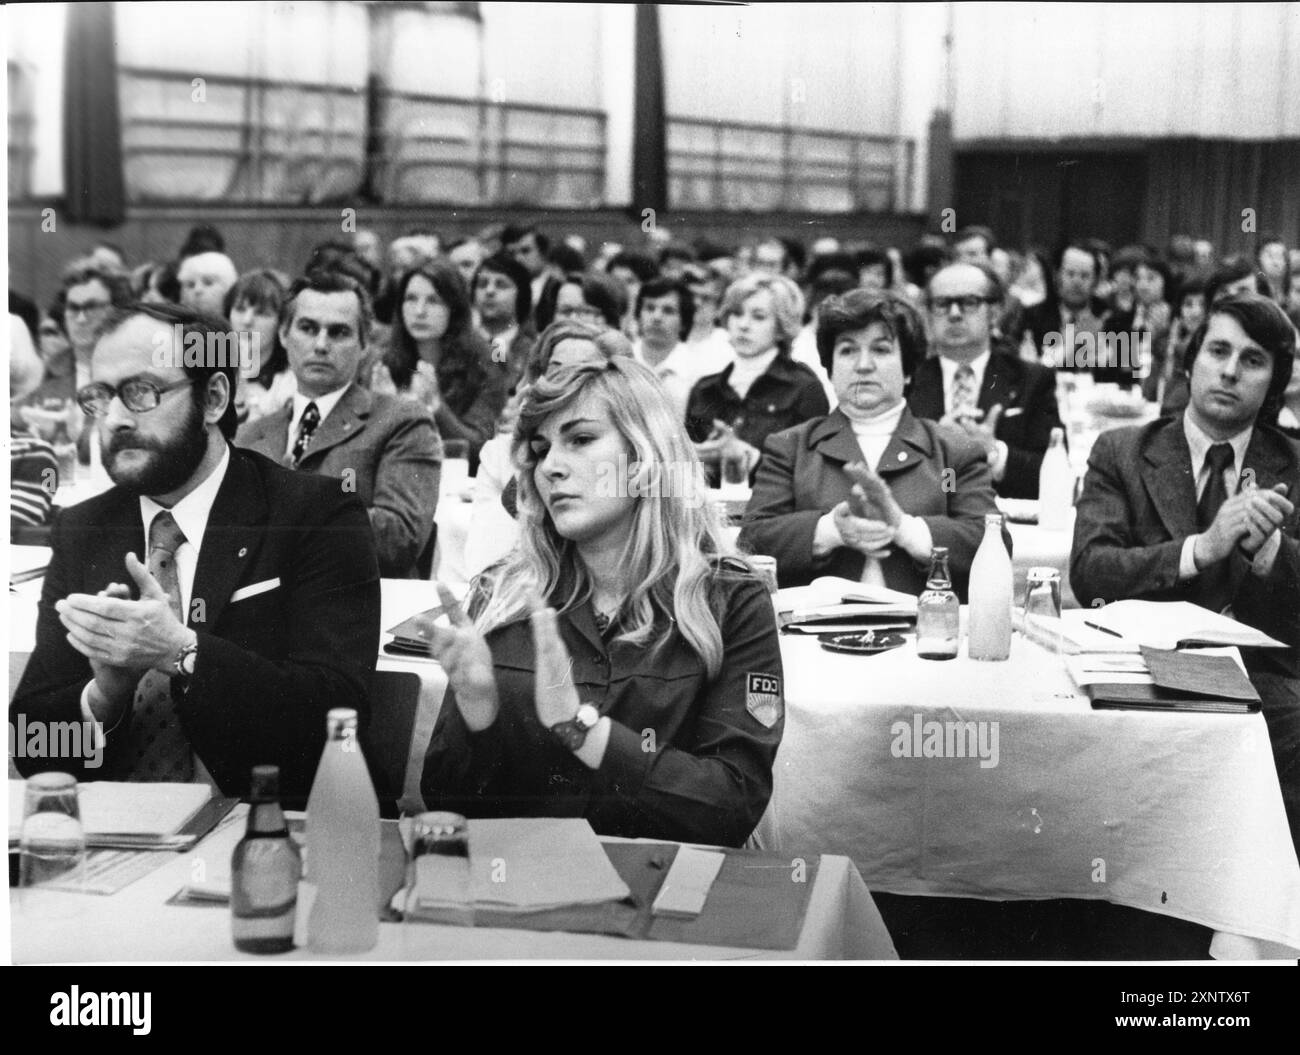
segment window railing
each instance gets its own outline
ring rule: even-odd
[[[370,88],[205,75],[199,87],[189,73],[124,67],[120,72],[123,153],[128,196],[133,202],[204,201],[314,204],[365,197],[387,204],[531,205],[592,208],[604,203],[605,117],[600,111],[470,100]]]
[[[908,212],[914,163],[914,142],[910,139],[795,128],[785,126],[674,117],[668,119],[668,151],[669,201],[672,208],[738,211]]]
[[[402,92],[380,87],[375,94],[379,148],[370,160],[375,198],[386,203],[421,203],[595,207],[603,205],[605,186],[606,118],[601,111],[526,104],[508,104]]]

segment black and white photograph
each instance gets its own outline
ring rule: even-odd
[[[814,963],[1089,966],[1091,1022],[1107,1036],[1169,1028],[1241,1036],[1269,1018],[1246,974],[1167,974],[1172,965],[1297,964],[1300,932],[1300,3],[594,3],[170,1],[7,4],[9,396],[9,962],[40,966],[38,1024],[168,1036],[166,973],[76,975],[68,965]]]

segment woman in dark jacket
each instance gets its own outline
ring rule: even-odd
[[[736,359],[721,372],[701,378],[692,389],[686,411],[687,430],[714,486],[720,481],[723,460],[742,462],[746,475],[751,475],[769,435],[827,413],[829,406],[820,381],[811,370],[791,358],[791,347],[803,321],[804,300],[797,286],[787,278],[756,273],[731,284],[725,295],[721,313]]]
[[[965,600],[970,567],[984,532],[984,515],[998,512],[986,453],[959,430],[913,416],[905,400],[906,383],[926,354],[922,320],[911,306],[896,295],[856,290],[824,302],[820,309],[816,344],[840,402],[835,411],[769,438],[745,515],[739,543],[752,552],[776,557],[779,581],[784,586],[803,585],[824,574],[915,593],[924,588],[933,546],[947,546],[955,590]]]

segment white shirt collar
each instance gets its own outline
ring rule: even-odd
[[[944,398],[946,412],[952,410],[952,394],[955,377],[958,370],[962,364],[945,356],[940,355],[940,365],[942,373]],[[969,363],[974,376],[974,389],[977,397],[982,388],[984,374],[991,356],[991,350],[986,348],[982,353]]]
[[[225,441],[221,459],[216,467],[207,478],[175,504],[170,511],[186,540],[197,552],[201,547],[211,510],[228,469],[230,458],[230,446]],[[150,528],[156,515],[167,509],[147,496],[140,496],[139,501],[145,536],[145,552],[148,553],[148,540]]]
[[[1234,480],[1241,475],[1245,453],[1253,433],[1253,425],[1224,441],[1216,441],[1207,434],[1193,421],[1190,413],[1184,412],[1183,419],[1183,427],[1190,451],[1193,476],[1199,487],[1207,455],[1210,447],[1220,442],[1226,442],[1232,447],[1234,456]]]
[[[293,398],[293,409],[288,430],[286,455],[291,453],[296,442],[299,425],[309,403],[315,402],[320,417],[317,427],[318,429],[351,386],[350,384],[325,395],[313,397],[296,390]]]

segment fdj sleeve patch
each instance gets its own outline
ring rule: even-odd
[[[782,682],[780,676],[761,673],[747,673],[746,678],[746,706],[749,713],[766,728],[772,728],[783,716],[783,705]]]

